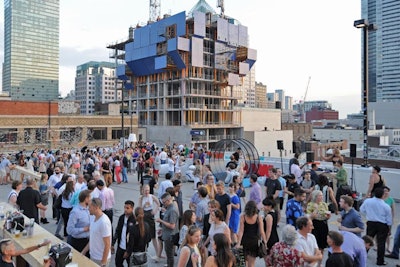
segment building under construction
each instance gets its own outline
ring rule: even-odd
[[[242,95],[239,89],[243,79],[249,72],[256,60],[256,50],[248,48],[248,29],[233,18],[228,17],[222,12],[218,15],[204,0],[200,0],[189,13],[183,12],[173,15],[166,15],[161,19],[151,21],[145,26],[138,26],[130,29],[130,37],[127,41],[109,46],[118,65],[117,70],[118,79],[122,81],[123,87],[129,91],[129,97],[124,97],[125,101],[130,101],[132,109],[137,115],[139,128],[145,131],[145,139],[157,142],[173,142],[202,144],[208,148],[212,148],[214,143],[225,138],[233,139],[242,137],[243,131],[240,124],[240,110],[235,108]]]

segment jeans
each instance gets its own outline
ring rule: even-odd
[[[172,241],[172,237],[168,237],[165,241],[164,239],[164,248],[167,258],[167,263],[168,267],[174,267],[174,245]]]
[[[400,240],[400,223],[397,227],[396,232],[394,236],[394,241],[393,245],[392,252],[391,254],[396,257],[398,258],[399,256]]]
[[[55,219],[59,220],[60,215],[59,210],[53,207],[52,208],[52,215],[53,219]],[[57,196],[53,195],[52,194],[53,205],[56,202]]]
[[[127,175],[127,167],[122,167],[122,182],[126,182],[126,183],[128,182]]]
[[[64,222],[63,218],[61,215],[58,221],[56,230],[55,234],[58,235],[59,235],[62,225],[63,227]],[[62,213],[60,212],[59,212],[60,214]]]

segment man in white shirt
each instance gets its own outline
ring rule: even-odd
[[[90,259],[102,267],[108,267],[110,263],[111,253],[111,223],[107,215],[102,212],[102,203],[99,198],[95,198],[90,201],[89,207],[89,211],[91,215],[90,222],[90,233],[89,242],[86,246],[82,251],[81,254],[85,255],[89,251],[90,255]]]
[[[166,152],[165,153],[164,148],[161,148],[160,156],[161,164],[163,164],[167,163],[167,160],[168,156]]]
[[[295,248],[302,253],[302,256],[305,262],[303,267],[317,267],[322,260],[323,256],[321,252],[318,247],[315,237],[311,232],[314,227],[311,219],[307,217],[303,216],[304,217],[299,217],[296,221],[296,225],[298,229],[298,238],[295,245]]]
[[[165,176],[166,180],[162,181],[159,186],[158,195],[160,197],[165,193],[167,188],[169,187],[173,187],[173,184],[171,180],[172,177],[170,173],[165,174]]]
[[[295,160],[294,158],[293,163],[291,166],[291,174],[292,174],[296,177],[296,181],[300,186],[302,179],[303,181],[302,173],[301,169],[304,165],[300,167],[299,164],[299,162],[296,158]]]
[[[57,197],[57,193],[55,188],[53,187],[59,182],[60,182],[63,175],[61,172],[60,167],[55,167],[54,169],[54,173],[50,176],[48,180],[47,185],[49,188],[49,192],[51,193],[52,197],[53,203],[55,203]],[[52,209],[53,219],[57,219],[58,217],[58,210],[54,208]]]

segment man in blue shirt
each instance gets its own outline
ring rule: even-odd
[[[367,235],[373,237],[377,236],[377,266],[386,265],[384,261],[385,246],[386,240],[389,230],[389,228],[392,224],[392,219],[391,208],[386,204],[382,198],[384,193],[384,188],[377,188],[375,191],[375,196],[372,198],[367,198],[361,206],[360,209],[361,213],[366,214],[367,224]]]
[[[70,213],[67,225],[67,229],[68,237],[67,243],[69,244],[78,251],[81,252],[86,245],[89,241],[89,237],[90,215],[88,207],[89,203],[91,199],[90,190],[84,190],[79,193],[79,204],[74,207]]]
[[[339,230],[351,232],[355,234],[361,238],[361,234],[364,230],[364,224],[360,215],[353,207],[353,205],[354,201],[352,197],[346,195],[342,195],[340,198],[339,204],[342,209],[339,216],[338,221],[341,225],[339,226]]]
[[[304,190],[300,189],[296,189],[294,193],[294,198],[290,199],[287,203],[286,210],[286,216],[287,224],[290,224],[296,227],[296,222],[297,218],[302,217],[304,214],[302,206],[302,204],[306,197],[306,194]]]

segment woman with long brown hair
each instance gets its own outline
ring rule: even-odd
[[[214,236],[214,242],[213,246],[216,253],[212,256],[208,257],[204,267],[230,267],[234,266],[235,262],[235,257],[232,252],[230,246],[230,242],[228,238],[223,233],[219,233]]]
[[[70,201],[74,193],[74,187],[75,185],[73,180],[69,180],[69,179],[73,179],[69,177],[65,185],[65,189],[62,193],[61,212],[62,217],[64,222],[64,236],[67,236],[67,227],[69,215],[72,209],[72,205]]]
[[[188,228],[188,229],[180,248],[180,252],[178,264],[178,267],[197,267],[202,266],[201,255],[198,245],[201,239],[201,229],[193,225]]]
[[[142,207],[137,207],[135,210],[136,224],[132,227],[129,230],[129,235],[128,246],[129,248],[133,253],[138,252],[146,252],[147,247],[150,240],[151,240],[149,227],[147,223],[145,223],[144,218],[144,211]]]

